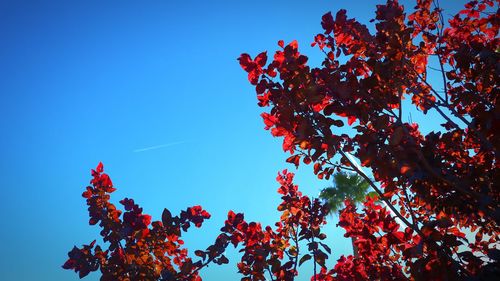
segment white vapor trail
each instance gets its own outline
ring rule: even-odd
[[[188,141],[178,141],[180,142],[175,142],[167,143],[159,145],[143,148],[137,149],[132,152],[136,153],[141,152],[158,149],[172,146],[185,143]]]

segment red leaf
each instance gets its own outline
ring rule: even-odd
[[[148,226],[151,222],[152,217],[149,215],[142,215],[141,219],[143,224],[146,226]]]
[[[330,33],[333,31],[334,27],[334,21],[331,12],[328,12],[322,16],[322,19],[321,24],[326,34]]]
[[[89,187],[87,187],[86,191],[82,193],[82,197],[87,198],[87,199],[92,197],[93,191],[92,193],[92,189],[89,185]]]
[[[286,162],[294,164],[297,168],[298,167],[300,163],[300,157],[301,159],[300,155],[293,155],[289,157],[286,160]]]
[[[253,63],[249,54],[243,53],[243,55],[242,53],[238,59],[240,64],[240,65],[245,71],[249,72],[254,69]]]
[[[411,168],[407,165],[402,165],[400,169],[400,173],[402,174],[406,174]]]
[[[356,117],[352,116],[348,116],[348,125],[352,125],[356,120]]]
[[[103,171],[103,166],[102,162],[99,162],[99,163],[96,168],[96,172],[98,173],[102,173]]]
[[[319,163],[315,163],[314,166],[314,174],[318,174],[318,172],[322,170],[322,165]]]
[[[254,61],[255,61],[256,64],[261,67],[264,67],[267,61],[267,52],[263,52],[258,55],[257,56]]]
[[[310,157],[306,156],[305,158],[304,156],[303,162],[307,165],[311,163],[312,161]]]

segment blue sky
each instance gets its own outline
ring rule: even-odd
[[[27,1],[1,0],[0,5],[0,115],[0,128],[3,133],[0,139],[0,167],[3,201],[0,205],[2,253],[0,257],[0,280],[78,280],[77,274],[60,268],[72,246],[86,244],[98,237],[99,229],[88,225],[87,209],[81,194],[90,179],[89,171],[101,160],[118,189],[111,199],[116,203],[124,197],[134,198],[156,220],[165,206],[175,213],[189,206],[200,204],[213,215],[202,229],[193,229],[186,237],[187,246],[193,251],[208,246],[223,223],[228,210],[245,212],[247,219],[271,224],[279,218],[276,208],[280,200],[277,192],[276,173],[285,168],[296,170],[284,161],[288,156],[281,151],[281,140],[275,139],[266,131],[259,115],[263,110],[256,105],[255,93],[235,59],[244,51],[253,55],[265,50],[274,53],[277,40],[298,40],[303,53],[310,56],[311,65],[321,61],[321,51],[309,46],[315,34],[321,31],[321,16],[326,12],[346,8],[349,14],[367,23],[372,18],[375,2],[340,1],[270,1]],[[350,240],[344,239],[334,220],[326,228],[334,253],[332,260],[350,251]],[[298,173],[297,182],[306,194],[316,196],[321,188],[329,185],[329,181],[319,181],[306,169]],[[203,273],[204,280],[239,280],[233,266],[211,267]],[[308,280],[311,272],[305,269],[300,280]],[[235,251],[227,251],[234,261]],[[98,280],[94,273],[87,280]]]

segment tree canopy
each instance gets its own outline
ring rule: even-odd
[[[335,213],[339,211],[343,205],[345,200],[350,200],[354,203],[359,203],[363,202],[368,194],[369,184],[362,177],[358,175],[353,173],[349,174],[345,172],[338,172],[333,175],[333,186],[322,189],[320,193],[319,197],[324,200],[329,208],[330,213]]]
[[[261,114],[272,135],[283,139],[283,150],[291,154],[287,161],[296,165],[313,165],[317,178],[326,179],[344,170],[356,173],[378,194],[377,198],[367,197],[361,208],[347,200],[339,216],[339,225],[346,230],[345,236],[355,238],[358,255],[341,256],[333,268],[326,267],[325,261],[333,252],[323,241],[326,236],[321,230],[329,208],[320,200],[304,196],[293,182],[293,174],[285,170],[278,174],[281,220],[272,227],[246,221],[243,214],[230,211],[220,233],[214,235],[215,242],[204,250],[193,251],[197,258],[190,257],[180,237],[192,224],[199,228],[210,215],[199,206],[191,207],[174,217],[166,208],[160,221],[153,222],[132,199],[123,199],[124,213],[108,201],[115,190],[101,163],[93,172],[91,184],[83,194],[89,207],[90,224],[99,224],[104,241],[110,244],[105,251],[94,242],[72,250],[63,268],[76,270],[83,277],[92,271],[101,270],[103,280],[201,280],[200,270],[211,263],[223,264],[228,262],[223,250],[230,245],[239,248],[242,255],[237,267],[244,280],[294,280],[302,263],[313,262],[312,280],[491,280],[500,276],[499,226],[500,214],[499,164],[498,160],[500,112],[498,108],[499,52],[499,1],[470,1],[457,15],[449,16],[439,7],[439,1],[418,0],[414,9],[407,9],[396,1],[389,0],[385,5],[377,5],[373,33],[363,23],[348,17],[346,10],[324,14],[321,24],[323,31],[314,37],[314,44],[325,54],[320,67],[309,67],[307,57],[299,52],[298,42],[278,41],[278,49],[269,62],[267,51],[256,55],[242,54],[238,60],[256,91],[259,106],[270,109]],[[404,120],[403,115],[411,107],[425,115],[434,111],[439,117],[440,130],[423,133],[419,124]],[[430,75],[437,75],[440,84],[431,83]]]

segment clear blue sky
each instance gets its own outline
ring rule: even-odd
[[[271,224],[279,218],[275,208],[280,200],[277,192],[276,173],[285,168],[296,170],[284,161],[288,156],[281,151],[281,141],[264,131],[254,91],[236,60],[240,53],[247,52],[253,56],[264,49],[273,54],[279,39],[290,41],[296,38],[313,65],[321,60],[321,52],[309,46],[314,35],[321,31],[321,16],[326,12],[346,8],[350,14],[366,22],[374,16],[372,1],[230,1],[41,1],[1,0],[0,5],[0,130],[0,169],[2,193],[0,239],[3,243],[0,258],[0,280],[79,280],[75,273],[61,269],[70,249],[98,238],[99,228],[88,225],[88,215],[82,193],[90,178],[89,171],[101,160],[118,189],[111,199],[116,203],[124,197],[132,197],[157,220],[165,206],[174,213],[199,203],[213,215],[203,229],[193,229],[185,239],[190,250],[204,249],[215,237],[229,210],[245,212],[247,219]],[[324,230],[330,237],[334,254],[331,261],[350,250],[350,240],[345,239],[333,220]],[[296,177],[304,193],[314,196],[330,182],[316,180],[307,170]],[[235,266],[211,267],[203,273],[204,280],[239,280]],[[136,150],[165,144],[173,145],[145,151]],[[310,270],[301,275],[301,280],[309,280]],[[87,280],[98,280],[94,273]],[[227,253],[234,259],[234,250]]]

